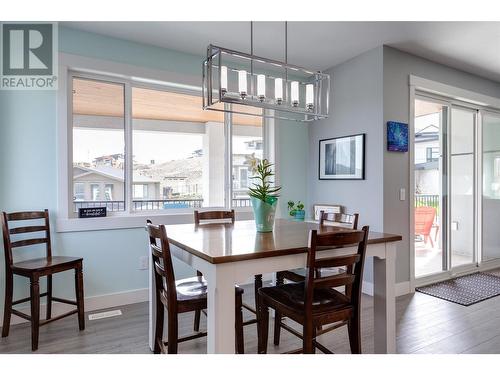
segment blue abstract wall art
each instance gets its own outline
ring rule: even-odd
[[[408,124],[404,123],[389,121],[387,124],[387,147],[388,151],[404,152],[408,152]]]

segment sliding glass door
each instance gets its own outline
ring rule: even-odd
[[[415,101],[415,111],[413,141],[414,159],[413,163],[414,175],[414,252],[415,278],[432,278],[444,274],[452,274],[469,270],[477,266],[480,259],[478,251],[478,230],[480,222],[477,218],[479,210],[477,165],[478,156],[477,138],[479,113],[478,109],[460,105],[454,102],[426,96],[418,95]],[[485,178],[491,180],[490,187],[495,188],[498,184],[497,199],[492,203],[489,194],[484,213],[490,215],[499,215],[491,219],[496,223],[500,218],[500,209],[494,204],[500,204],[500,170],[495,171],[495,160],[500,169],[500,117],[490,116],[484,128],[486,137],[493,138],[484,150],[485,159],[489,158],[484,170]],[[495,237],[494,223],[484,226],[485,234],[484,241],[490,246],[485,255],[500,259],[500,235]],[[498,131],[496,139],[492,134]]]
[[[452,107],[449,136],[450,145],[449,160],[449,226],[449,252],[451,269],[466,265],[471,265],[476,262],[475,243],[475,164],[475,125],[478,111],[460,107]]]
[[[449,115],[449,106],[445,103],[421,97],[415,101],[415,111],[413,140],[414,146],[414,158],[413,162],[414,176],[414,214],[415,236],[414,240],[415,256],[414,262],[415,266],[415,274],[417,278],[439,273],[447,270],[447,263],[446,242],[446,197],[447,173],[446,152],[447,146],[446,137]]]
[[[488,261],[500,258],[500,155],[500,114],[496,114],[484,112],[482,114],[482,261]]]
[[[455,100],[424,94],[417,94],[414,105],[413,137],[414,219],[414,265],[415,277],[423,282],[450,277],[456,274],[470,272],[488,262],[488,267],[500,264],[500,112]]]

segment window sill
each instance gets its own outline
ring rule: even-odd
[[[69,232],[108,230],[141,228],[145,226],[146,219],[150,219],[154,224],[163,224],[167,225],[193,223],[193,212],[179,213],[168,213],[150,212],[148,213],[139,213],[135,214],[111,216],[100,218],[87,218],[83,219],[77,218],[67,218],[57,219],[56,224],[56,232],[60,233]],[[253,214],[251,209],[245,208],[235,210],[236,216],[236,220],[246,220],[253,219]]]

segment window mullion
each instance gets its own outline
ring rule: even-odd
[[[124,93],[125,127],[125,203],[125,212],[129,213],[133,212],[133,163],[132,118],[132,90],[130,82],[126,82],[124,85]]]
[[[228,112],[231,110],[232,105],[225,102],[224,107],[226,112],[224,112],[224,123],[225,145],[225,169],[224,173],[225,179],[225,209],[229,209],[233,208],[232,199],[233,190],[232,175],[232,113]]]

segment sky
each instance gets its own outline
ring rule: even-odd
[[[194,151],[203,148],[203,136],[200,134],[180,134],[140,131],[134,131],[133,151],[134,155],[134,161],[143,164],[149,164],[151,160],[155,160],[155,163],[160,163],[172,160],[183,159],[191,156]],[[124,153],[124,131],[112,130],[100,130],[84,128],[73,128],[73,158],[74,162],[87,162],[91,163],[93,159],[99,156],[120,153]],[[256,138],[254,137],[233,137],[233,153],[243,153],[247,152],[245,142]]]

